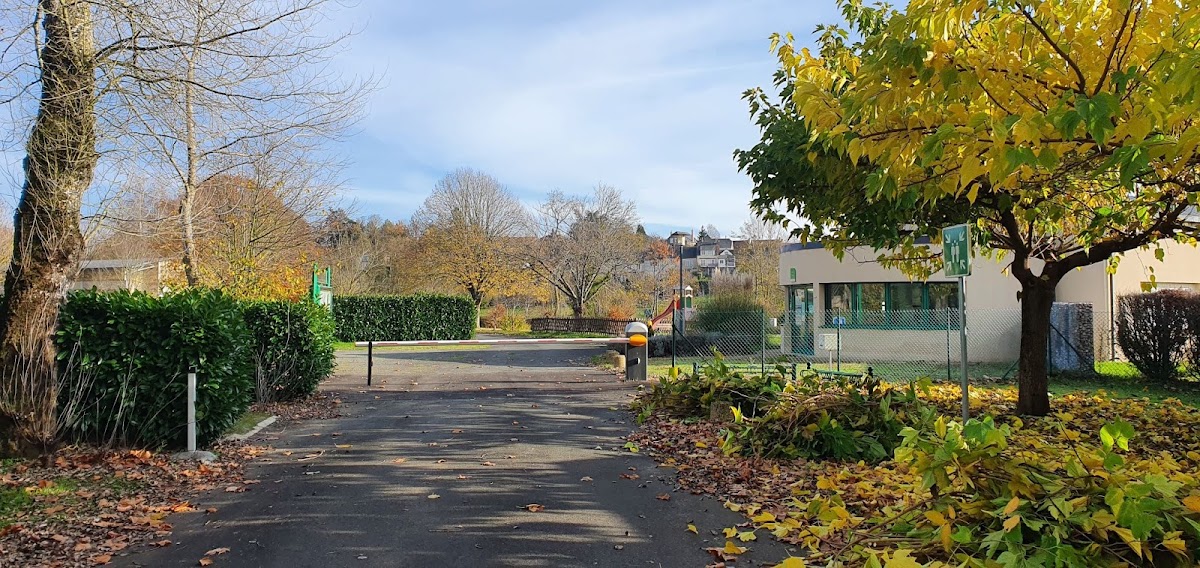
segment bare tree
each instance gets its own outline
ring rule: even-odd
[[[311,171],[337,171],[339,164],[329,160],[312,167],[319,145],[341,134],[356,117],[371,83],[339,81],[327,64],[346,35],[324,38],[313,32],[334,0],[274,0],[270,2],[236,2],[229,0],[161,0],[154,3],[161,16],[128,24],[112,22],[118,29],[128,25],[137,60],[114,89],[127,113],[117,113],[118,127],[127,130],[146,152],[150,165],[160,165],[178,192],[183,267],[189,286],[200,282],[196,201],[198,189],[211,179],[248,170],[263,171],[263,160],[271,160],[270,169],[283,173],[294,167]],[[324,206],[311,192],[302,195],[304,200]],[[149,42],[157,49],[137,48]]]
[[[636,232],[636,209],[632,201],[626,201],[618,190],[610,186],[598,185],[590,197],[569,197],[557,190],[553,191],[539,207],[533,225],[537,238],[524,252],[527,263],[538,276],[548,282],[564,296],[575,317],[582,317],[587,305],[605,285],[615,277],[625,275],[639,260],[641,239]]]
[[[739,229],[741,242],[735,243],[737,273],[749,278],[753,296],[764,308],[776,313],[784,311],[786,299],[779,281],[779,263],[783,244],[787,237],[787,231],[781,226],[756,219],[751,219],[744,222]]]
[[[0,434],[7,453],[51,453],[56,433],[55,403],[57,395],[54,335],[60,303],[76,270],[82,249],[81,206],[103,152],[117,152],[110,158],[136,161],[140,155],[122,150],[159,148],[187,190],[258,153],[257,143],[286,146],[299,155],[342,127],[355,110],[363,85],[329,82],[328,55],[342,38],[323,39],[310,31],[332,1],[318,0],[5,0],[0,17],[0,99],[13,116],[14,131],[29,127],[22,190],[15,221],[13,258],[6,275],[4,300],[0,304]],[[22,116],[37,106],[31,123]]]

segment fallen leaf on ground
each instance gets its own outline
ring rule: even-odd
[[[454,429],[450,432],[453,434],[460,434],[464,433],[464,430],[462,429]]]
[[[633,480],[637,480],[640,476],[637,474],[621,474],[620,477],[622,479]]]
[[[151,542],[151,546],[158,547],[165,547],[170,546],[173,544],[171,540],[165,539],[152,543]]]
[[[397,458],[391,461],[393,462],[391,463],[399,465],[400,464],[404,464],[407,460],[407,458]]]
[[[656,499],[663,501],[669,501],[672,497],[668,494],[664,493],[665,494],[660,494],[656,496]]]
[[[486,466],[493,466],[497,465],[493,462],[489,461],[484,461],[486,462],[482,462],[481,465]]]
[[[224,554],[230,552],[230,548],[224,547],[212,549],[206,552],[204,556],[214,556]]]
[[[546,508],[542,505],[534,503],[535,504],[529,504],[523,507],[521,507],[531,512],[542,512]]]
[[[698,534],[698,530],[696,526],[693,524],[688,524],[686,529],[694,534]]]
[[[105,565],[110,563],[112,558],[111,555],[106,554],[97,556],[91,558],[92,565]]]
[[[352,447],[352,445],[350,444],[335,444],[335,447],[341,449],[347,449]]]
[[[202,557],[198,562],[199,567],[200,566],[210,566],[213,564],[213,560],[211,558],[207,557]]]
[[[439,499],[441,496],[438,494],[431,494],[426,497],[429,499]]]
[[[592,477],[589,476],[585,476],[580,479],[581,482],[590,483],[594,481]]]

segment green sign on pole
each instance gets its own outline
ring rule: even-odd
[[[970,276],[971,270],[971,253],[969,224],[962,224],[942,228],[944,275],[949,278],[956,278]]]

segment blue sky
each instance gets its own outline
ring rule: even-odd
[[[472,167],[493,174],[527,203],[534,204],[550,189],[583,194],[600,181],[617,187],[637,202],[639,213],[651,232],[697,228],[710,222],[728,234],[749,217],[750,181],[736,171],[731,152],[751,145],[759,138],[741,95],[746,88],[769,85],[776,63],[767,46],[770,32],[790,32],[806,39],[817,24],[837,20],[835,1],[608,1],[604,2],[526,1],[519,2],[365,0],[343,11],[329,26],[358,29],[337,65],[345,73],[381,76],[381,88],[372,95],[365,118],[343,147],[352,164],[345,174],[357,214],[406,220],[442,175],[458,167]]]

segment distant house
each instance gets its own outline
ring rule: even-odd
[[[71,284],[71,290],[84,290],[93,288],[104,291],[119,290],[136,290],[160,296],[164,291],[164,283],[168,272],[168,263],[162,260],[140,259],[101,259],[83,261],[78,274]]]

